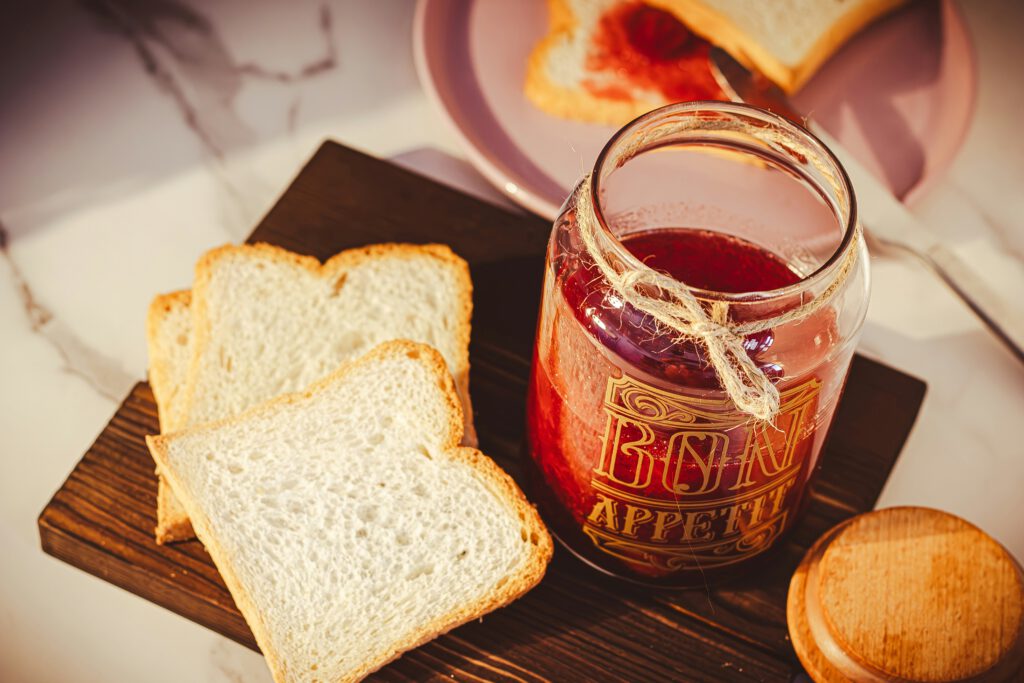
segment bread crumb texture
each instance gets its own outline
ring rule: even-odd
[[[150,438],[152,451],[175,489],[253,631],[277,681],[355,681],[413,647],[518,597],[541,579],[552,552],[552,542],[539,517],[509,476],[477,450],[457,446],[462,435],[461,412],[454,384],[440,355],[430,347],[401,340],[385,344],[301,393],[286,395],[233,419],[168,436]]]

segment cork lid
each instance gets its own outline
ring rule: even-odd
[[[789,632],[797,655],[807,671],[817,682],[876,681],[934,682],[1019,680],[1024,652],[1024,573],[1011,555],[987,534],[958,517],[932,509],[904,507],[873,512],[855,517],[830,530],[812,547],[791,580],[787,608]]]

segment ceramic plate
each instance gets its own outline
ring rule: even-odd
[[[546,4],[541,0],[509,2],[502,0],[419,0],[414,30],[416,62],[425,89],[455,127],[471,160],[481,173],[519,204],[551,219],[579,177],[591,168],[597,154],[614,131],[613,127],[561,120],[537,109],[521,94],[528,54],[547,28]],[[964,138],[973,109],[975,78],[973,50],[962,18],[951,0],[919,0],[868,27],[840,50],[794,98],[801,110],[810,114],[904,199],[909,201],[948,166]]]

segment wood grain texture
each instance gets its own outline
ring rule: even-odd
[[[624,585],[594,573],[559,548],[543,583],[523,599],[403,656],[373,677],[381,681],[788,681],[800,668],[787,637],[785,606],[790,575],[811,543],[833,524],[872,507],[913,424],[925,390],[921,381],[857,356],[806,513],[785,542],[732,583],[684,592],[652,592]],[[517,478],[524,427],[524,404],[549,223],[536,217],[512,214],[396,167],[332,143],[325,143],[253,233],[249,241],[266,241],[322,259],[349,247],[380,241],[445,242],[470,262],[474,285],[471,388],[482,449]],[[49,553],[253,648],[254,642],[210,560],[198,542],[159,546],[154,543],[156,480],[142,437],[157,431],[157,419],[149,386],[139,383],[39,517],[42,546]]]
[[[863,514],[839,525],[810,550],[792,579],[788,602],[791,634],[796,651],[816,680],[826,683],[859,680],[871,675],[888,680],[946,682],[986,680],[1005,682],[1021,663],[1024,641],[1024,573],[1010,554],[982,530],[951,514],[927,508],[899,507]]]

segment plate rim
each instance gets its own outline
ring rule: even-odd
[[[431,60],[427,46],[426,25],[432,9],[444,3],[453,3],[460,0],[417,0],[414,12],[412,30],[414,64],[422,89],[458,140],[461,148],[474,168],[502,193],[520,206],[548,220],[555,220],[560,210],[561,206],[514,182],[513,178],[472,141],[455,119],[435,80],[434,71],[437,67]],[[978,82],[977,49],[962,11],[953,0],[940,0],[942,14],[954,18],[957,29],[956,39],[963,41],[966,59],[964,66],[967,105],[958,128],[950,137],[951,142],[946,153],[940,155],[932,170],[924,173],[918,181],[906,191],[901,201],[908,206],[914,206],[944,177],[959,155],[971,128],[977,108]],[[463,0],[467,7],[478,0]]]
[[[560,205],[556,205],[532,191],[513,182],[511,178],[480,149],[469,138],[455,120],[434,79],[426,44],[426,23],[430,6],[452,0],[417,0],[413,21],[413,50],[415,67],[419,81],[428,98],[440,113],[459,141],[463,151],[473,166],[500,191],[519,205],[548,220],[554,220],[560,210]]]

